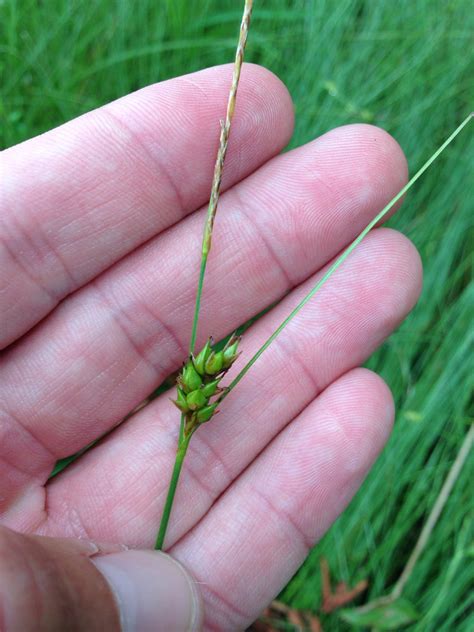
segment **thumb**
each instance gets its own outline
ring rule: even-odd
[[[103,547],[87,541],[51,538],[19,534],[0,526],[0,629],[9,632],[77,631],[138,632],[158,631],[175,632],[200,629],[201,607],[195,583],[179,563],[163,553],[150,551],[122,550],[117,547]]]

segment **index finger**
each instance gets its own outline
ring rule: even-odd
[[[2,189],[0,204],[0,349],[23,334],[56,306],[59,301],[141,244],[201,206],[208,199],[219,135],[219,118],[224,115],[232,67],[226,64],[148,87],[83,116],[46,134],[5,151],[1,156]],[[230,187],[280,151],[289,140],[293,126],[292,103],[286,88],[272,73],[258,66],[245,64],[239,89],[239,96],[222,189]]]

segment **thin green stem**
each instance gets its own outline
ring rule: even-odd
[[[220,192],[223,170],[229,139],[232,119],[234,114],[236,98],[250,22],[253,0],[245,0],[244,10],[241,24],[238,44],[235,59],[231,86],[229,94],[225,120],[221,122],[220,142],[216,160],[209,204],[203,236],[202,245],[200,271],[193,320],[190,344],[190,353],[194,352],[195,347],[203,286],[208,256],[211,246],[213,229]]]
[[[373,219],[335,261],[323,276],[311,290],[284,320],[248,362],[218,399],[220,403],[235,387],[242,379],[253,365],[281,332],[282,331],[343,263],[364,238],[378,222],[385,217],[392,208],[423,174],[469,122],[473,116],[472,112],[434,153],[399,192]]]
[[[245,0],[244,9],[236,53],[231,86],[229,94],[225,120],[221,122],[221,127],[219,147],[215,165],[209,204],[203,236],[200,268],[190,342],[190,354],[194,353],[196,342],[203,286],[208,257],[211,247],[213,227],[217,209],[224,165],[230,133],[232,119],[234,114],[236,98],[250,22],[253,0]],[[182,414],[180,425],[177,454],[163,511],[155,547],[156,551],[162,549],[178,482],[182,466],[193,431],[185,435],[186,418]]]
[[[194,310],[192,329],[190,344],[190,353],[193,353],[195,348],[197,333],[198,322],[199,318],[202,293],[204,280],[205,272],[207,264],[207,253],[202,252],[201,256],[200,271],[197,290],[195,306],[195,312]]]
[[[182,466],[192,434],[185,436],[180,428],[180,438],[174,466],[163,511],[159,529],[155,545],[155,550],[162,550],[173,503]]]
[[[186,418],[185,420],[185,416],[182,412],[180,420],[180,425],[178,442],[178,446],[181,445],[181,444],[184,439],[184,434],[185,424]]]

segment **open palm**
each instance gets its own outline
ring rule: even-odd
[[[218,121],[224,111],[232,67],[225,65],[149,87],[3,153],[0,228],[0,402],[0,509],[2,523],[19,531],[121,543],[146,549],[154,542],[176,448],[180,416],[164,394],[110,433],[122,418],[183,362],[187,353],[199,263],[201,234],[218,140]],[[201,585],[208,628],[240,629],[250,622],[292,576],[312,546],[351,499],[388,436],[394,412],[390,392],[379,377],[358,367],[404,318],[419,297],[422,270],[415,248],[396,231],[381,228],[374,230],[312,302],[292,322],[222,405],[222,411],[192,437],[166,540],[166,550],[184,564]],[[277,156],[292,135],[293,108],[285,87],[267,70],[247,64],[244,68],[203,298],[198,348],[211,333],[218,340],[278,300],[283,299],[247,331],[241,344],[242,354],[227,382],[311,287],[322,270],[404,184],[407,166],[399,146],[385,132],[367,125],[338,128],[293,151]],[[108,433],[101,441],[61,474],[47,483],[55,461],[81,449]]]

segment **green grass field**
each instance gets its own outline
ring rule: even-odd
[[[471,283],[474,143],[472,123],[415,187],[391,225],[403,231],[420,249],[426,273],[421,301],[404,324],[369,361],[369,367],[381,373],[391,387],[397,404],[397,420],[392,438],[360,492],[281,595],[281,600],[296,608],[318,610],[320,603],[319,558],[327,557],[334,579],[352,584],[367,578],[370,586],[357,603],[361,604],[387,593],[399,577],[468,430],[473,379],[473,329],[474,287]],[[474,30],[474,14],[470,0],[256,0],[247,59],[270,68],[287,84],[296,105],[296,131],[291,146],[297,146],[337,125],[363,121],[382,126],[401,143],[413,173],[473,107],[472,45]],[[0,4],[1,147],[12,145],[145,85],[232,59],[242,4],[234,0],[97,0],[90,2],[59,0],[3,0]],[[407,628],[416,632],[474,630],[473,599],[468,594],[474,565],[472,487],[474,459],[467,461],[403,593],[421,615]],[[325,632],[352,629],[336,612],[321,617]]]

